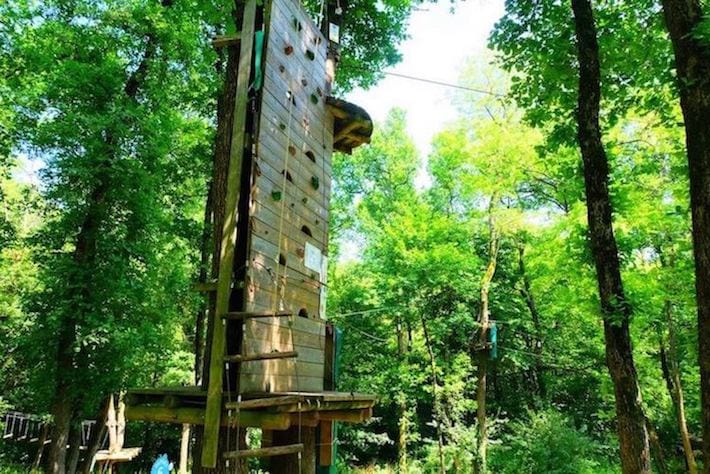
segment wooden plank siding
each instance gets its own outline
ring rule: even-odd
[[[240,363],[240,392],[319,391],[323,389],[325,361],[325,323],[319,317],[322,292],[326,290],[319,272],[305,267],[306,244],[314,245],[326,258],[328,241],[328,212],[331,187],[334,118],[327,108],[324,94],[328,89],[326,70],[327,42],[308,15],[292,0],[272,0],[262,63],[264,81],[259,100],[259,116],[250,199],[250,236],[245,283],[245,311],[290,311],[295,316],[248,319],[244,321],[243,355],[295,351],[299,357],[244,362]],[[297,316],[305,311],[307,317]]]

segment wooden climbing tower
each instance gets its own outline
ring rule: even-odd
[[[328,214],[331,186],[331,157],[334,150],[350,153],[357,146],[369,142],[373,124],[364,109],[329,96],[337,59],[337,21],[324,21],[319,27],[295,0],[245,0],[240,34],[217,40],[221,45],[238,43],[239,64],[223,227],[216,237],[222,241],[218,275],[214,285],[215,306],[210,327],[206,387],[132,390],[127,394],[127,418],[203,425],[202,466],[209,468],[244,457],[293,457],[301,472],[315,473],[314,460],[318,458],[322,467],[332,464],[333,422],[360,422],[370,417],[375,396],[334,391],[336,330],[326,321]],[[263,429],[263,446],[248,450],[235,439],[225,441],[224,427],[239,428],[255,427]],[[325,17],[332,16],[333,7],[327,7]],[[275,464],[270,472],[281,472]]]

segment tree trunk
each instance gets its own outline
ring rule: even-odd
[[[496,270],[499,241],[499,237],[494,218],[494,208],[497,198],[494,194],[491,199],[488,211],[489,238],[488,261],[487,267],[481,281],[480,298],[480,308],[478,322],[479,326],[478,349],[473,351],[472,358],[478,360],[478,376],[476,397],[477,401],[478,449],[476,458],[474,462],[474,470],[480,474],[487,474],[487,446],[488,442],[487,429],[486,400],[486,387],[488,356],[488,351],[484,349],[488,343],[489,321],[489,297],[490,287]]]
[[[95,187],[87,198],[88,207],[77,236],[73,259],[76,269],[69,278],[73,280],[71,286],[77,293],[75,297],[85,305],[90,304],[91,289],[93,284],[92,277],[97,254],[98,233],[105,219],[107,203],[106,196],[111,188],[110,175],[110,167],[117,154],[115,135],[107,129],[104,140],[104,154],[96,165],[97,169]],[[57,386],[54,397],[52,412],[55,427],[49,452],[48,465],[49,473],[60,474],[65,473],[66,447],[73,418],[78,415],[76,393],[82,390],[75,388],[75,360],[76,328],[80,317],[73,310],[63,319],[59,332],[57,362]],[[153,35],[149,35],[143,57],[137,68],[129,76],[124,87],[124,95],[134,102],[147,73],[149,65],[157,50],[157,38]],[[163,0],[162,4],[167,7],[171,5],[170,0]]]
[[[71,424],[73,417],[73,403],[69,395],[69,386],[64,377],[59,377],[61,381],[57,388],[54,404],[52,411],[53,419],[53,429],[52,431],[50,449],[48,453],[48,472],[54,474],[64,474],[66,471],[66,447],[69,442],[69,436]],[[69,354],[63,353],[59,359],[59,370],[71,370],[67,366],[71,367],[73,358]],[[62,334],[59,339],[60,344],[69,344],[73,345],[73,340]],[[73,333],[75,331],[67,327],[64,331]]]
[[[685,414],[684,397],[677,355],[677,344],[674,324],[673,319],[673,310],[671,301],[666,301],[664,308],[664,312],[667,324],[669,346],[667,352],[663,346],[661,347],[662,367],[668,390],[675,409],[678,426],[684,452],[687,467],[689,474],[697,474],[698,470],[693,451]]]
[[[539,397],[543,400],[546,396],[546,389],[543,377],[544,369],[542,358],[543,346],[543,333],[540,320],[540,315],[536,305],[532,291],[529,277],[526,271],[524,260],[525,244],[521,242],[519,246],[519,270],[523,285],[521,292],[530,313],[533,324],[534,332],[534,337],[532,338],[533,352],[536,356],[535,369],[535,382]]]
[[[690,185],[690,195],[695,266],[695,279],[698,315],[699,367],[700,365],[704,471],[710,474],[710,119],[710,48],[693,35],[696,29],[703,19],[703,10],[700,0],[662,0],[663,10],[666,23],[674,49],[681,107],[685,123]]]
[[[578,140],[583,160],[588,221],[591,249],[595,262],[604,326],[607,365],[614,385],[622,470],[625,474],[650,472],[649,443],[636,371],[633,359],[629,327],[631,309],[624,294],[617,248],[612,222],[612,210],[608,187],[608,163],[601,139],[599,120],[600,96],[600,69],[596,27],[590,0],[572,0],[579,62],[579,90],[577,115],[578,125]]]

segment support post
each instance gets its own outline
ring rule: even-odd
[[[247,0],[245,5],[241,37],[235,108],[225,202],[225,216],[221,236],[222,243],[219,258],[219,269],[217,282],[216,303],[213,325],[213,335],[210,355],[209,378],[201,464],[204,468],[215,468],[218,456],[219,435],[221,419],[225,348],[226,344],[225,325],[221,317],[228,312],[231,293],[238,213],[237,207],[241,182],[242,163],[245,146],[245,131],[249,83],[252,64],[256,11],[256,0]]]

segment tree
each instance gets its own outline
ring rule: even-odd
[[[118,390],[128,383],[147,383],[164,364],[144,365],[140,372],[132,369],[140,359],[173,353],[179,344],[181,319],[193,302],[183,289],[191,264],[192,216],[204,185],[205,140],[210,130],[203,112],[209,87],[196,87],[209,67],[204,50],[209,47],[204,38],[195,41],[203,25],[194,23],[192,11],[164,2],[117,2],[98,10],[85,2],[13,2],[0,8],[12,27],[2,31],[11,56],[2,59],[10,71],[25,71],[9,77],[18,102],[14,144],[32,151],[34,159],[43,160],[43,192],[48,208],[42,228],[36,236],[39,251],[33,257],[40,266],[41,286],[29,306],[33,322],[26,349],[36,366],[28,368],[38,380],[54,380],[52,384],[38,384],[37,394],[50,403],[55,423],[48,463],[51,473],[74,469],[79,457],[67,456],[66,442],[78,432],[80,420],[95,414],[104,395]]]
[[[703,441],[703,450],[705,462],[705,472],[710,472],[710,125],[707,119],[710,114],[710,36],[700,28],[707,23],[707,6],[696,0],[684,2],[673,0],[662,0],[663,12],[675,55],[675,64],[680,102],[685,124],[692,220],[695,267],[695,282],[698,318],[699,361],[701,378]]]
[[[609,169],[605,151],[602,142],[599,121],[600,97],[600,65],[597,35],[591,3],[587,0],[572,0],[577,41],[579,72],[579,92],[577,114],[579,144],[583,160],[587,209],[591,248],[595,263],[604,324],[608,368],[615,386],[616,407],[622,469],[626,473],[650,472],[650,460],[648,438],[629,332],[629,323],[631,308],[625,296],[621,276],[618,252],[612,221],[612,208],[608,189]]]

